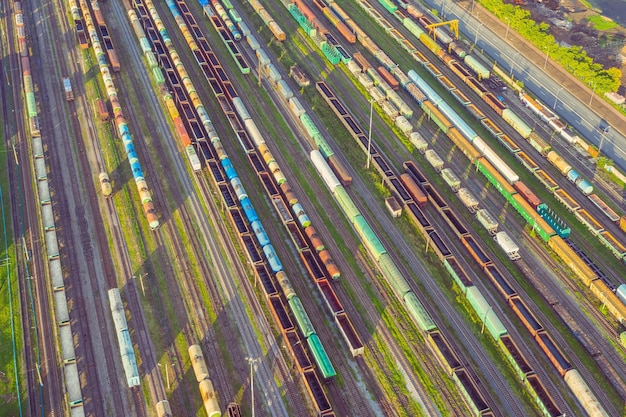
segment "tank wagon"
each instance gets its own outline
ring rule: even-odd
[[[188,351],[196,379],[199,385],[199,388],[205,409],[207,413],[208,417],[221,417],[222,415],[219,405],[217,393],[209,376],[208,369],[200,345],[190,345]]]
[[[131,388],[140,385],[140,379],[134,351],[125,315],[124,309],[119,290],[117,288],[113,288],[108,291],[109,301],[111,312],[117,335],[120,353],[124,370],[126,375],[128,386]]]
[[[135,149],[130,131],[117,96],[117,91],[114,84],[94,23],[87,5],[84,1],[81,1],[81,6],[88,34],[97,59],[98,64],[103,81],[106,87],[106,92],[112,106],[118,134],[121,139],[126,152],[136,186],[138,190],[146,218],[151,229],[155,229],[159,227],[159,222],[150,193],[147,186],[147,182],[140,164],[138,155]]]

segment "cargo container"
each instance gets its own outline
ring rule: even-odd
[[[378,72],[381,76],[393,90],[398,90],[398,89],[400,85],[398,81],[395,78],[385,67],[381,66],[380,65],[377,69]]]
[[[498,227],[498,223],[486,209],[481,209],[476,212],[476,216],[479,221],[487,231],[491,234],[495,235],[497,231]]]
[[[413,179],[410,174],[404,173],[399,176],[400,180],[418,206],[421,207],[425,206],[427,203],[427,197],[423,191],[417,183]]]
[[[441,175],[444,180],[452,190],[452,191],[457,192],[460,187],[460,180],[453,171],[449,168],[445,168],[441,170]]]
[[[107,121],[110,119],[110,115],[106,102],[102,99],[100,98],[96,100],[96,105],[100,121]]]
[[[425,155],[426,159],[437,172],[441,171],[444,165],[443,161],[439,155],[434,151],[434,150],[430,149],[425,152]]]
[[[63,78],[63,84],[65,96],[66,101],[73,101],[74,99],[74,94],[72,88],[71,82],[69,78]]]
[[[500,231],[495,234],[495,239],[498,244],[506,253],[510,260],[517,260],[522,258],[519,254],[519,247],[510,237],[505,231]]]

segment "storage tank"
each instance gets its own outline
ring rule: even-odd
[[[470,191],[465,188],[460,188],[458,191],[458,196],[461,201],[471,213],[475,213],[478,208],[479,204],[478,200],[472,195]]]
[[[517,245],[509,236],[505,231],[496,232],[495,239],[498,244],[505,252],[509,258],[509,259],[514,260],[520,259],[521,257],[519,254],[519,248]]]
[[[479,221],[487,231],[491,234],[495,234],[498,227],[498,223],[491,215],[486,209],[481,209],[476,212],[476,216]]]
[[[425,156],[427,160],[433,167],[439,173],[442,169],[444,164],[443,161],[435,151],[431,149],[430,149],[425,152]]]

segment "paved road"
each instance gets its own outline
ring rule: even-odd
[[[449,0],[425,0],[428,5],[444,13],[447,19],[459,18],[459,30],[488,55],[499,62],[500,66],[524,82],[525,87],[539,98],[548,106],[556,110],[563,119],[573,126],[589,141],[598,147],[622,169],[626,169],[626,118],[592,92],[590,88],[574,78],[550,60],[544,52],[527,43],[512,30],[507,30],[506,24],[502,23],[477,4],[466,3],[462,5]],[[607,125],[611,126],[608,132],[604,133],[599,127]],[[469,12],[465,7],[472,7],[473,13]]]

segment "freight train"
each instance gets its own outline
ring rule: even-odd
[[[306,313],[298,296],[292,291],[286,291],[290,286],[289,280],[284,272],[283,267],[239,178],[219,139],[216,134],[210,138],[223,170],[235,193],[236,198],[240,201],[245,216],[253,230],[259,245],[265,256],[272,272],[276,275],[276,279],[281,285],[296,320],[318,364],[320,372],[325,379],[332,379],[336,373]],[[248,115],[247,119],[241,118],[249,136],[259,149],[267,164],[277,185],[282,185],[286,183],[286,179],[269,151],[262,151],[265,142],[254,122]],[[232,107],[243,115],[247,115],[247,111],[236,95],[236,91],[226,76],[222,76],[219,82],[228,85],[229,96],[234,106],[227,108],[232,114]],[[300,224],[304,228],[310,226],[310,220],[297,200],[291,205],[291,210]],[[176,19],[180,26],[184,25],[182,18],[174,1],[168,0],[166,2],[170,11]],[[195,42],[189,45],[193,51],[200,51]],[[214,69],[221,68],[214,64]],[[235,106],[236,101],[239,105]]]
[[[493,94],[487,90],[464,69],[460,63],[450,56],[419,27],[415,23],[407,24],[407,18],[396,10],[394,16],[400,19],[411,32],[415,35],[465,83],[544,157],[548,159],[554,166],[586,196],[592,195],[593,186],[551,149],[550,145],[546,142],[516,114],[503,103]],[[519,152],[519,147],[490,120],[483,114],[444,76],[417,51],[414,56],[437,80],[441,84],[478,119],[483,126],[508,150],[513,153]],[[526,105],[569,143],[578,145],[587,150],[588,146],[580,138],[571,135],[554,114],[524,93],[520,93],[521,100]],[[626,246],[610,233],[604,231],[597,235],[601,242],[617,257],[626,261]],[[566,225],[562,231],[560,219],[551,217],[552,212],[541,209],[542,215],[561,237],[567,237],[569,230]],[[454,49],[456,55],[464,60],[467,65],[483,78],[487,76],[475,59],[468,60],[466,55],[460,53],[457,44],[448,50]],[[595,194],[590,200],[600,208],[612,221],[617,222],[618,216]],[[544,171],[540,170],[534,174],[553,193],[558,185]],[[417,20],[425,28],[431,22],[413,7],[409,14]],[[439,41],[445,43],[449,37],[443,36]],[[402,8],[409,8],[406,4],[399,2]],[[407,40],[399,43],[404,46]],[[412,95],[413,90],[406,90]]]
[[[509,191],[510,185],[502,177],[480,154],[476,155],[476,149],[472,150],[472,146],[457,132],[457,134],[452,134],[452,140],[456,139],[459,147],[472,161],[475,157],[477,168],[494,180],[492,182],[503,194],[511,196],[510,201],[515,201],[512,204],[518,211],[523,212],[526,220],[532,224],[534,229],[537,230],[544,240],[548,240],[555,233],[551,226],[545,222],[542,218],[537,216],[537,213],[524,198],[528,197],[529,201],[537,202],[531,195],[525,193],[523,197],[512,197],[518,192],[513,188]],[[359,40],[374,56],[378,56],[380,49],[369,39],[363,38]],[[417,51],[415,51],[414,57],[423,63],[427,60]],[[613,299],[611,310],[618,313],[620,306],[615,304]],[[419,95],[423,99],[427,97],[421,91],[417,94],[407,89],[411,95]],[[387,68],[399,73],[397,65],[393,64]],[[596,277],[596,281],[600,281],[599,283],[593,284],[600,288],[598,291],[602,291],[601,287],[604,283]],[[581,259],[571,250],[566,253],[577,259]],[[469,100],[464,100],[458,94],[457,99],[468,104]],[[608,297],[617,298],[609,291]],[[384,65],[390,65],[382,60],[380,62]],[[553,242],[557,242],[560,238],[556,236],[557,239],[553,239]],[[412,83],[406,83],[403,87],[410,85]],[[381,25],[386,28],[388,23]],[[440,122],[446,123],[445,119]],[[511,179],[516,174],[513,173]],[[380,16],[377,20],[381,20]],[[486,150],[483,147],[482,151]],[[495,180],[497,178],[502,180]]]
[[[471,280],[466,274],[419,207],[426,205],[425,194],[454,231],[479,267],[484,270],[499,291],[506,294],[507,299],[517,294],[491,261],[475,239],[469,234],[468,229],[449,208],[447,204],[413,162],[406,162],[405,167],[410,178],[404,180],[399,184],[393,181],[385,181],[403,203],[408,214],[424,237],[432,243],[431,247],[475,310],[479,318],[485,322],[485,327],[498,342],[504,337],[511,340],[506,329],[494,314],[488,314],[493,311],[480,292],[473,285]],[[562,415],[538,378],[534,375],[533,384],[529,385],[539,406],[546,411],[546,415]],[[318,90],[339,117],[352,117],[327,86],[321,88],[319,83]],[[532,370],[527,364],[517,365],[517,351],[505,349],[505,353],[510,362],[527,370],[523,371],[530,376]],[[552,349],[553,343],[549,343],[544,351],[550,360],[554,357],[561,358],[561,354]],[[376,165],[382,163],[382,167],[389,167],[381,156],[374,160]],[[348,130],[359,144],[359,136],[353,131]],[[387,169],[379,167],[381,174]],[[343,108],[336,109],[338,102]],[[540,338],[550,338],[547,334]]]
[[[220,168],[216,171],[211,167],[217,182],[218,177],[227,179],[230,186],[234,192],[225,187],[226,194],[223,194],[229,206],[233,199],[239,200],[242,210],[237,212],[248,220],[249,224],[260,226],[254,229],[258,244],[262,246],[262,250],[266,256],[267,264],[273,272],[279,276],[283,276],[282,271],[282,266],[261,225],[258,217],[242,185],[230,160],[224,151],[220,141],[207,115],[199,111],[199,115],[209,135],[210,142],[204,141],[208,153],[214,156],[217,161],[214,168]],[[301,326],[302,331],[308,338],[309,344],[315,351],[315,355],[319,362],[320,371],[326,378],[333,378],[335,372],[328,358],[315,333],[311,333],[312,327],[301,305],[300,301],[295,295],[289,298],[289,304],[294,307],[294,315]],[[214,63],[211,70],[221,70],[216,57],[210,49],[204,51],[194,50],[197,58],[202,57],[198,64],[205,65],[209,62]],[[228,93],[229,97],[236,97],[234,89],[226,77],[221,77],[222,83],[210,82],[213,88],[219,87],[221,98],[225,99],[224,92]],[[250,142],[243,129],[236,132],[242,141]],[[148,9],[153,16],[158,16],[151,2],[146,2]],[[201,46],[208,48],[208,43],[202,38],[198,40]],[[190,82],[186,82],[185,87],[189,89],[194,89]],[[168,5],[173,13],[175,9],[171,1]],[[159,32],[165,33],[159,20]],[[210,54],[210,59],[204,58],[203,53]],[[222,100],[221,104],[231,106],[228,102]],[[314,381],[308,376],[307,378],[313,385]],[[251,245],[246,244],[250,254]],[[260,259],[260,254],[256,251],[256,257]],[[178,65],[176,69],[181,70],[182,65]],[[275,314],[277,306],[273,304]],[[253,262],[257,263],[257,259],[253,258]],[[277,300],[268,300],[272,303]],[[276,175],[281,174],[277,170]],[[231,113],[233,108],[229,107]],[[279,319],[284,318],[282,314]],[[217,81],[213,79],[209,81]]]
[[[133,143],[133,139],[117,96],[117,92],[105,56],[100,40],[90,13],[89,8],[85,1],[81,1],[80,3],[87,30],[96,58],[105,87],[107,95],[112,106],[114,117],[118,132],[123,144],[132,173],[140,198],[144,213],[149,225],[152,230],[158,228],[159,222],[141,165]],[[78,7],[74,1],[70,1],[70,7],[73,16],[79,15],[76,10]]]
[[[48,172],[39,123],[39,119],[33,78],[31,73],[30,54],[27,39],[27,27],[24,16],[22,2],[13,2],[14,29],[16,34],[22,74],[22,80],[30,139],[29,143],[31,150],[33,171],[37,179],[36,193],[38,206],[40,211],[41,225],[45,243],[45,254],[47,258],[54,301],[53,315],[57,325],[60,342],[59,349],[65,386],[65,391],[71,417],[84,417],[83,398],[74,345],[74,335],[70,318],[57,237],[55,218],[53,210],[48,178]]]
[[[448,368],[476,414],[489,413],[489,407],[482,395],[467,377],[467,371],[463,369],[456,355],[449,346],[426,311],[414,295],[407,281],[396,267],[385,249],[372,230],[321,156],[314,151],[311,155],[311,159],[319,174],[352,224],[364,245],[375,259],[388,283],[404,302],[411,316],[422,330],[427,333],[434,348],[443,358],[444,367]],[[400,180],[396,176],[375,145],[367,146],[361,139],[362,133],[356,134],[354,129],[360,129],[348,111],[324,82],[317,83],[318,91],[339,117],[365,152],[371,151],[374,165],[393,192],[405,205],[408,212],[421,222],[420,226],[427,239],[431,241],[433,249],[442,262],[452,254],[438,235],[426,220],[419,207],[425,204],[425,193],[412,187],[405,188],[404,184],[408,183],[406,177]],[[480,317],[485,319],[489,331],[496,339],[507,331],[480,293],[475,292],[472,299]]]

